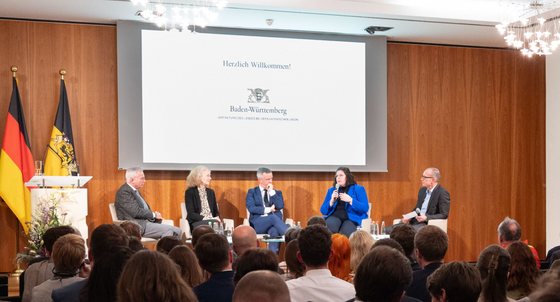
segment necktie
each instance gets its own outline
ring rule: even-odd
[[[264,201],[265,207],[269,207],[271,206],[268,198],[268,193],[267,189],[264,189],[264,199],[263,197]]]

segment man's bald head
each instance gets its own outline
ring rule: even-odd
[[[259,247],[259,242],[257,238],[256,233],[252,227],[244,225],[241,225],[234,229],[232,236],[232,241],[233,249],[238,256],[242,255],[246,250]]]
[[[291,302],[289,291],[286,283],[278,273],[266,270],[259,270],[248,273],[240,280],[235,289],[233,296],[233,302],[239,302],[243,301],[252,302],[268,301],[273,302]]]

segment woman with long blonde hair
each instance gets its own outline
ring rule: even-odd
[[[185,204],[187,211],[187,216],[186,218],[192,230],[199,225],[206,225],[210,222],[220,222],[219,214],[220,215],[214,191],[208,187],[212,178],[211,177],[211,172],[206,166],[198,166],[191,170],[187,178],[187,189],[185,192]]]
[[[351,248],[350,264],[350,268],[353,273],[355,271],[365,255],[369,252],[375,241],[371,235],[367,231],[360,230],[351,234],[349,240]]]

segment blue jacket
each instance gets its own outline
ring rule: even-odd
[[[255,219],[253,218],[259,217],[264,214],[265,210],[261,194],[260,187],[258,186],[248,190],[246,198],[246,207],[250,214],[249,220],[252,225]],[[269,213],[269,215],[275,215],[282,219],[282,213],[279,211],[284,208],[284,203],[282,193],[280,190],[275,190],[276,194],[273,196],[271,196],[269,201],[278,211],[273,213]]]
[[[350,187],[347,193],[353,200],[352,205],[347,202],[345,206],[349,219],[361,225],[362,220],[368,218],[367,213],[369,207],[367,195],[365,190],[362,186],[355,184]],[[332,186],[328,191],[325,198],[320,210],[322,214],[327,216],[325,218],[329,217],[335,211],[338,201],[335,202],[331,208],[329,205],[332,194],[336,188]]]

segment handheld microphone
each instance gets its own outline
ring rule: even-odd
[[[337,183],[335,186],[337,192],[338,192],[340,185]]]
[[[417,216],[420,216],[421,214],[421,212],[419,208],[416,208],[415,213],[416,211]]]

